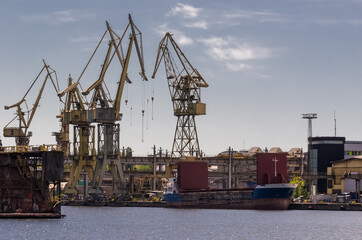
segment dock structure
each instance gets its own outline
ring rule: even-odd
[[[18,218],[24,218],[61,217],[60,204],[60,184],[63,177],[63,152],[55,150],[48,150],[46,146],[26,146],[22,147],[18,146],[17,147],[7,148],[1,147],[0,152],[0,218],[7,218],[11,217]]]
[[[226,154],[219,154],[218,156],[208,157],[203,157],[202,160],[208,163],[209,173],[210,187],[216,189],[229,188],[244,188],[249,187],[251,183],[256,183],[257,177],[256,152],[254,153],[247,153],[242,156],[237,154],[230,156]],[[120,157],[123,168],[124,176],[131,194],[133,194],[143,190],[162,190],[162,180],[165,176],[166,165],[171,161],[170,156],[165,156],[161,154],[154,154],[156,155],[144,156],[134,156]],[[295,175],[299,175],[303,163],[302,156],[289,153],[287,158],[288,172],[288,178],[290,179]],[[104,178],[102,187],[106,194],[107,195],[111,195],[111,185],[112,183],[110,174],[107,172]],[[69,170],[65,169],[65,178],[69,177]],[[141,165],[145,166],[149,166],[148,170],[140,169]],[[79,186],[80,194],[84,193],[82,187]],[[228,185],[230,181],[231,186]]]

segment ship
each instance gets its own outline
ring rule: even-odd
[[[218,209],[246,209],[269,210],[287,210],[291,201],[295,188],[296,190],[297,184],[288,183],[286,179],[286,155],[280,154],[264,154],[257,156],[257,168],[258,182],[255,186],[247,188],[217,189],[210,189],[208,185],[208,167],[206,162],[178,162],[177,177],[169,178],[164,188],[163,201],[171,207],[178,208],[195,208]],[[274,165],[274,169],[269,167]]]

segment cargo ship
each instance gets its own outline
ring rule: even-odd
[[[220,209],[249,209],[272,210],[287,210],[291,201],[295,189],[297,184],[287,183],[286,177],[286,155],[280,154],[264,154],[257,156],[257,167],[258,183],[255,187],[238,189],[210,189],[208,186],[208,167],[206,162],[178,162],[177,177],[169,178],[165,185],[163,199],[170,207],[181,208],[197,208]],[[274,169],[269,167],[274,165]]]

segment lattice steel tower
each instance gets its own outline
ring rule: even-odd
[[[164,61],[169,90],[171,96],[171,100],[173,104],[174,114],[177,118],[177,122],[171,155],[171,157],[175,157],[184,158],[194,156],[200,159],[200,150],[195,120],[195,115],[206,115],[206,105],[201,102],[201,88],[209,86],[200,74],[190,63],[176,43],[173,39],[171,33],[166,33],[159,45],[155,66],[152,77],[153,79],[163,58]],[[172,56],[170,50],[173,48],[178,60],[182,68],[180,72],[177,66],[176,61]]]
[[[302,118],[304,119],[308,119],[308,139],[312,137],[312,119],[316,119],[317,118],[317,114],[315,113],[305,113],[307,114],[302,114]]]

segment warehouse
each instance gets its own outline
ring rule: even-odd
[[[359,195],[362,189],[360,184],[362,176],[362,156],[356,156],[354,157],[345,159],[337,161],[332,162],[332,167],[328,167],[327,171],[328,183],[327,194],[340,194],[344,193],[357,192],[356,189],[359,189]]]

